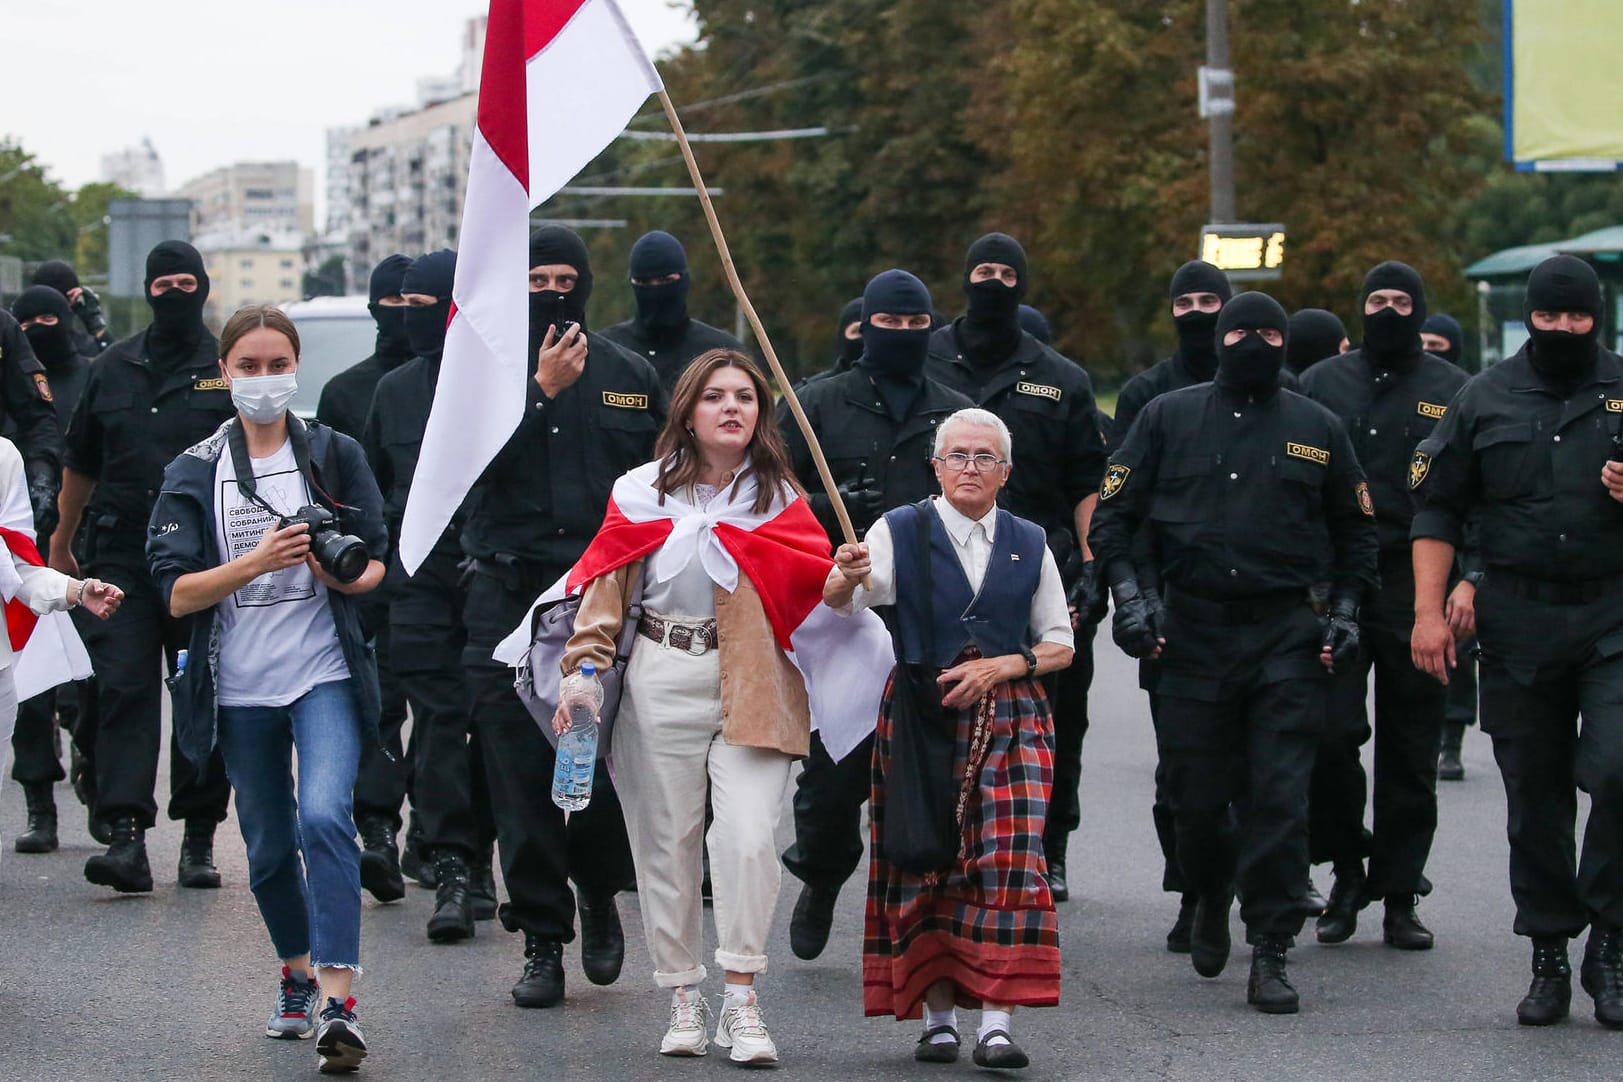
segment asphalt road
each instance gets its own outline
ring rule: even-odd
[[[1015,1033],[1033,1057],[1030,1079],[1596,1079],[1617,1077],[1623,1038],[1594,1024],[1588,997],[1575,990],[1573,1020],[1545,1031],[1518,1028],[1513,1007],[1526,987],[1529,946],[1511,934],[1502,793],[1486,739],[1474,730],[1466,737],[1467,780],[1441,784],[1441,825],[1429,872],[1437,891],[1420,908],[1439,943],[1432,953],[1402,954],[1380,944],[1379,911],[1368,911],[1358,935],[1344,946],[1321,947],[1308,938],[1290,956],[1304,1011],[1295,1017],[1262,1017],[1244,1003],[1247,954],[1242,946],[1222,977],[1208,982],[1163,947],[1176,900],[1159,892],[1159,858],[1149,817],[1154,748],[1135,670],[1103,637],[1092,730],[1086,745],[1082,827],[1071,843],[1073,900],[1059,909],[1065,972],[1061,1007],[1017,1013]],[[159,886],[150,896],[118,897],[83,882],[81,864],[94,850],[72,791],[59,786],[64,847],[52,856],[18,856],[9,847],[23,820],[21,791],[8,779],[0,809],[6,851],[0,867],[0,1077],[7,1079],[298,1079],[315,1075],[312,1044],[266,1040],[261,1034],[274,994],[276,966],[249,890],[243,848],[233,820],[221,828],[217,853],[227,885],[218,892],[181,891],[173,884],[180,825],[165,822],[148,841]],[[359,1012],[373,1051],[361,1075],[375,1079],[699,1079],[735,1071],[718,1051],[699,1061],[666,1060],[655,1053],[666,1021],[666,995],[653,987],[634,895],[621,896],[629,956],[619,984],[597,989],[582,978],[575,949],[568,953],[569,999],[559,1010],[514,1009],[507,993],[521,966],[522,940],[486,922],[471,943],[432,947],[422,935],[432,895],[413,886],[400,904],[365,906]],[[842,895],[830,949],[814,963],[799,962],[787,949],[787,924],[799,884],[786,875],[761,999],[788,1078],[899,1079],[976,1073],[968,1062],[927,1069],[910,1058],[918,1026],[861,1017],[859,977],[862,883],[854,879]]]

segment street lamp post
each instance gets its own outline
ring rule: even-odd
[[[1214,223],[1234,222],[1236,218],[1233,161],[1234,78],[1229,57],[1227,0],[1206,0],[1207,64],[1200,71],[1200,91],[1201,115],[1209,121],[1209,142],[1210,221]]]

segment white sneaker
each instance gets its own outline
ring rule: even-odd
[[[661,1044],[660,1053],[669,1056],[694,1057],[706,1055],[708,1048],[707,1025],[710,1011],[702,993],[697,988],[690,988],[684,993],[682,989],[673,990],[669,1026]]]
[[[777,1063],[779,1059],[777,1049],[768,1032],[759,1006],[756,993],[752,990],[742,1003],[724,997],[714,1043],[723,1048],[730,1049],[730,1060],[742,1064],[760,1064]]]

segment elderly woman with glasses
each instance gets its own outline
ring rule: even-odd
[[[920,720],[893,716],[897,673],[892,676],[878,723],[873,772],[871,856],[863,957],[865,1014],[925,1019],[915,1059],[948,1063],[958,1058],[960,1042],[955,1006],[983,1009],[973,1060],[983,1067],[1020,1068],[1029,1060],[1011,1036],[1014,1007],[1058,1004],[1060,967],[1056,917],[1041,843],[1052,778],[1054,729],[1048,701],[1037,677],[1068,666],[1074,651],[1074,634],[1058,571],[1041,529],[995,506],[1012,468],[1009,431],[995,414],[976,408],[954,413],[937,432],[933,461],[943,496],[891,511],[867,533],[866,543],[841,546],[824,589],[824,602],[841,612],[890,607],[899,660],[934,676],[954,743],[951,768],[957,852],[942,870],[917,874],[901,869],[886,854],[884,824],[896,726]],[[928,566],[928,589],[919,571]]]

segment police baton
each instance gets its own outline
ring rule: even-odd
[[[657,95],[676,138],[700,202],[721,262],[726,279],[757,340],[798,426],[806,440],[820,479],[827,493],[846,542],[855,546],[858,542],[850,516],[839,494],[824,453],[739,277],[723,232],[687,136],[668,93],[662,87]]]

